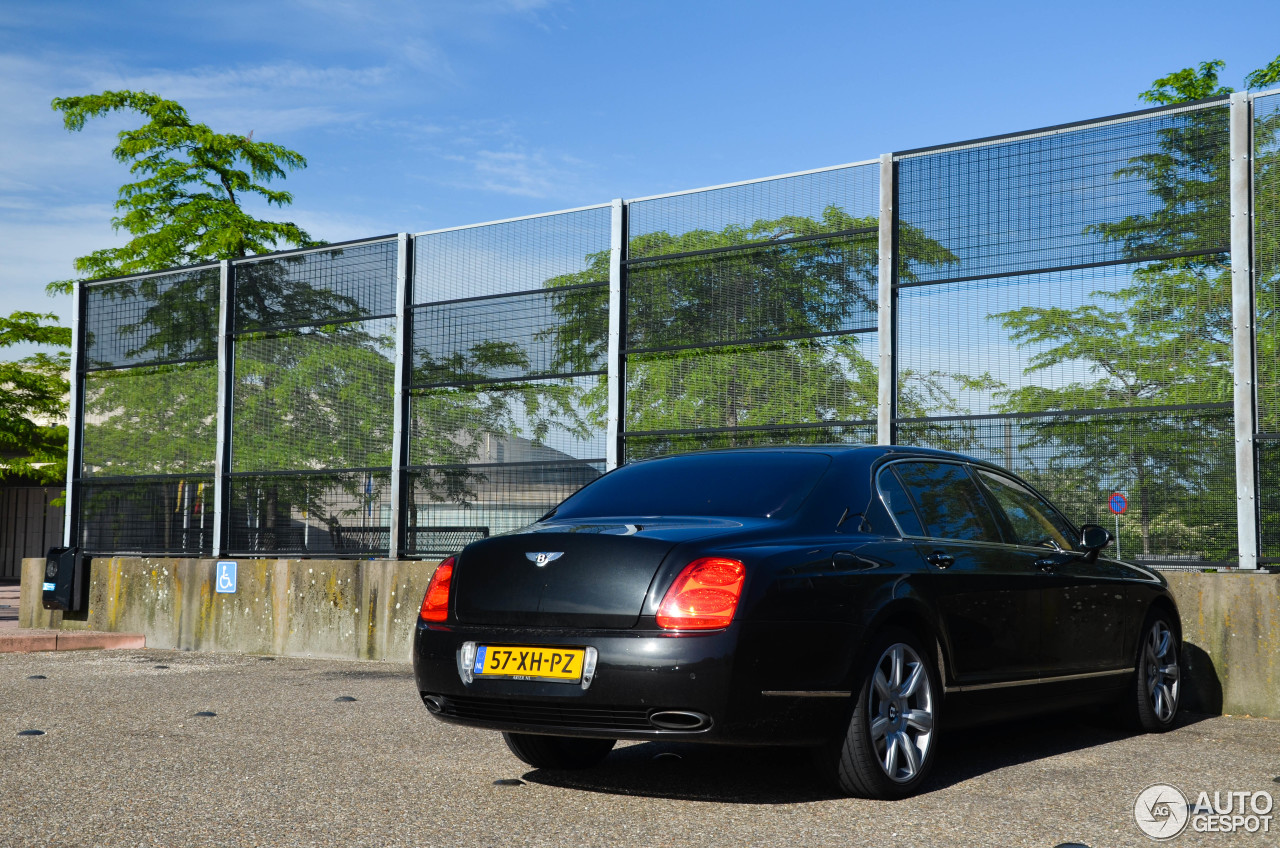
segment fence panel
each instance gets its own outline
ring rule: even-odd
[[[410,346],[406,552],[411,555],[443,557],[474,539],[525,526],[605,470],[605,442],[609,258],[611,209],[603,206],[415,236]]]
[[[391,460],[393,425],[396,241],[386,239],[233,263],[232,361],[228,547],[232,553],[263,554],[386,555],[389,549]]]
[[[1224,102],[1145,113],[1086,125],[903,155],[898,167],[898,440],[989,456],[1024,474],[1074,510],[1078,519],[1098,520],[1112,490],[1128,493],[1132,509],[1119,521],[1122,549],[1148,561],[1228,563],[1237,556],[1232,395],[1228,110]]]
[[[212,549],[212,501],[217,381],[216,344],[219,272],[214,266],[86,284],[84,327],[85,376],[82,464],[75,473],[80,487],[80,545],[91,553],[130,553],[209,554]]]
[[[623,461],[697,448],[762,444],[874,441],[878,382],[877,353],[879,169],[876,164],[863,164],[636,201],[629,205],[625,273]]]
[[[1253,105],[1254,184],[1253,188],[1254,224],[1254,252],[1255,340],[1258,412],[1258,463],[1260,555],[1263,562],[1280,563],[1280,342],[1280,172],[1280,93],[1255,98]]]

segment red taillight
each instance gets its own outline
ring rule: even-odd
[[[445,621],[447,617],[451,580],[456,558],[450,557],[439,564],[432,576],[421,606],[420,617],[422,621],[441,622]]]
[[[667,592],[657,612],[657,623],[661,628],[679,630],[700,630],[721,629],[727,627],[733,618],[741,593],[745,572],[743,562],[724,558],[702,558],[692,562],[683,569]]]

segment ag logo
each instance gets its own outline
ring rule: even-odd
[[[1134,807],[1135,821],[1146,835],[1157,840],[1166,840],[1179,835],[1186,827],[1189,817],[1189,808],[1185,797],[1177,788],[1164,784],[1155,784],[1144,789],[1137,797]]]
[[[55,559],[48,559],[46,567],[46,576],[49,578],[53,578],[57,575],[58,569],[58,561]]]
[[[527,552],[526,557],[538,567],[542,567],[549,563],[553,562],[563,556],[563,552]]]

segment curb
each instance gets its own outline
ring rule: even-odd
[[[146,647],[144,634],[130,633],[113,633],[85,631],[24,630],[20,629],[0,633],[0,653],[59,651],[101,649],[141,649]]]

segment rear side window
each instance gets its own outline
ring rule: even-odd
[[[963,466],[949,463],[925,462],[901,462],[892,465],[916,507],[927,536],[944,539],[999,542],[1003,541],[993,515],[976,483]]]
[[[783,518],[795,511],[810,493],[831,462],[826,454],[792,451],[763,451],[746,453],[695,454],[645,461],[621,468],[593,482],[565,500],[554,512],[556,518],[680,516]]]
[[[883,501],[905,535],[914,536],[922,536],[926,535],[908,495],[891,468],[886,468],[881,471],[878,477],[878,484]]]

